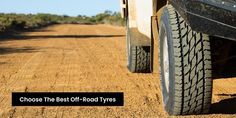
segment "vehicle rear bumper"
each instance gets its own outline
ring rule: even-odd
[[[207,34],[214,36],[231,39],[236,41],[236,1],[232,0],[170,0],[171,3],[177,10],[181,15],[189,24],[193,30]],[[223,1],[227,1],[228,2],[223,2]]]

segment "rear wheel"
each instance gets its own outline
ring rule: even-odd
[[[193,31],[190,27],[170,4],[163,9],[163,13],[161,17],[159,28],[159,56],[161,79],[161,83],[163,99],[164,106],[167,112],[171,115],[176,115],[197,114],[204,113],[208,112],[210,107],[211,101],[212,89],[211,66],[211,58],[209,37],[207,35]]]
[[[132,40],[136,40],[134,39],[132,39],[132,35],[128,26],[127,24],[127,58],[128,62],[127,65],[129,70],[133,73],[147,73],[151,72],[151,65],[150,63],[151,61],[150,46],[137,46],[132,44]]]
[[[134,38],[139,38],[141,37],[134,36],[132,36],[136,34],[132,34],[131,30],[129,26],[128,6],[128,0],[126,3],[126,16],[127,14],[126,21],[126,31],[127,37],[126,35],[127,53],[127,66],[130,71],[130,72],[135,73],[150,73],[152,69],[151,66],[151,46],[143,46],[140,44],[137,45],[137,43],[134,45],[133,41],[138,40]]]

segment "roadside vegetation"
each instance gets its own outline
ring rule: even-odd
[[[17,31],[20,30],[35,29],[51,25],[56,24],[109,24],[113,25],[122,26],[124,25],[124,20],[121,18],[120,13],[116,12],[106,11],[103,13],[101,13],[94,16],[89,17],[84,15],[78,15],[77,17],[73,17],[65,15],[59,16],[61,15],[45,14],[35,14],[37,15],[29,14],[13,14],[15,13],[8,14],[0,13],[0,32],[3,32],[15,30]]]

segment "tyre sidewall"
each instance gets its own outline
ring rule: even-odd
[[[169,20],[170,20],[169,13],[166,7],[163,9],[163,13],[161,17],[159,28],[160,29],[159,32],[159,57],[160,63],[159,61],[160,66],[161,84],[162,94],[164,106],[166,110],[169,114],[172,114],[174,109],[173,110],[174,106],[175,86],[175,69],[174,51],[173,42],[172,31],[171,26]],[[165,85],[164,67],[163,45],[165,34],[167,35],[167,40],[169,59],[169,93],[167,93]]]

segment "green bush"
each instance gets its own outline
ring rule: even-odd
[[[124,20],[123,18],[122,20],[120,13],[116,12],[106,11],[103,13],[101,13],[95,16],[93,16],[91,20],[94,22],[101,24],[109,24],[113,25],[124,26],[125,21]]]
[[[10,30],[18,30],[25,29],[38,28],[54,24],[60,24],[71,23],[75,24],[82,23],[89,23],[104,24],[119,25],[123,26],[124,24],[124,20],[121,18],[120,13],[108,11],[103,12],[105,13],[101,13],[94,16],[89,17],[84,15],[79,15],[76,17],[72,17],[65,15],[62,16],[58,15],[46,14],[42,14],[42,13],[34,15],[30,14],[16,14],[12,13],[10,14],[6,14],[0,13],[0,32]]]

